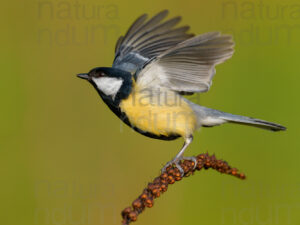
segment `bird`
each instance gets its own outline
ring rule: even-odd
[[[188,100],[186,96],[194,94],[207,92],[211,88],[213,78],[216,72],[215,67],[230,58],[234,52],[234,42],[231,35],[212,32],[196,35],[189,33],[190,26],[177,26],[181,20],[180,16],[168,19],[168,10],[164,10],[149,19],[146,13],[136,19],[124,36],[119,37],[115,49],[115,57],[111,67],[97,67],[92,69],[87,73],[76,74],[78,77],[88,81],[96,90],[102,99],[116,116],[120,118],[123,122],[139,133],[150,138],[165,140],[174,140],[181,137],[184,139],[184,144],[176,156],[163,167],[162,172],[169,166],[177,167],[183,176],[184,172],[179,163],[184,159],[193,160],[196,168],[197,160],[193,157],[184,157],[184,152],[193,140],[193,133],[203,127],[211,127],[227,123],[242,124],[274,131],[285,131],[286,127],[272,122],[245,116],[236,115],[205,107]]]

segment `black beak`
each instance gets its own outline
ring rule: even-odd
[[[84,73],[80,73],[82,74],[77,74],[77,78],[78,77],[82,79],[88,80],[89,78],[88,74]]]

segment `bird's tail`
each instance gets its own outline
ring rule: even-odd
[[[269,130],[274,131],[282,131],[287,129],[283,126],[278,124],[262,120],[244,116],[236,115],[231,114],[197,105],[193,103],[191,105],[197,115],[199,126],[204,126],[209,127],[219,125],[227,122],[246,125],[252,126]]]
[[[220,116],[220,118],[225,120],[228,122],[234,123],[247,125],[269,130],[274,131],[282,131],[286,130],[286,127],[282,126],[282,125],[267,121],[249,117],[237,115],[235,115],[227,113],[222,113],[224,114]]]

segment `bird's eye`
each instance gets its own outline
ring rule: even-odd
[[[103,72],[97,72],[99,73],[95,73],[94,77],[97,78],[105,76],[105,73]]]

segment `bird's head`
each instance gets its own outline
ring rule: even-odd
[[[130,93],[132,89],[132,75],[128,72],[121,70],[113,68],[103,67],[98,67],[93,69],[88,73],[82,73],[77,75],[79,78],[84,79],[90,82],[95,88],[98,92],[102,98],[110,100],[116,103],[119,103],[121,99],[127,98]]]

